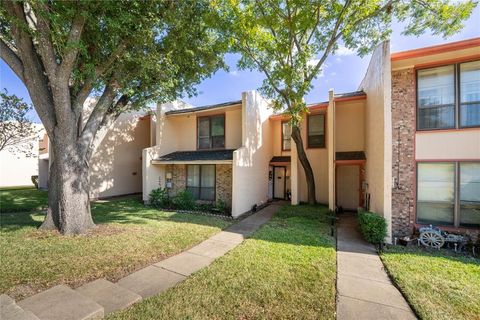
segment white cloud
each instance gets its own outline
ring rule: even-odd
[[[307,65],[311,67],[315,67],[317,63],[321,60],[319,59],[312,59],[308,61],[307,64]]]
[[[335,51],[335,55],[338,56],[347,56],[355,54],[355,51],[344,46],[345,45],[340,45],[338,49]]]
[[[319,78],[324,76],[324,72],[328,67],[327,63],[324,62],[321,67],[321,68],[317,77]],[[309,66],[312,67],[312,68],[316,66],[320,60],[321,59],[312,59],[307,62],[308,67]]]
[[[229,74],[230,75],[235,77],[239,75],[238,71],[236,70],[232,70],[234,71],[230,71]]]
[[[336,76],[337,73],[336,72],[332,72],[331,71],[330,76]]]

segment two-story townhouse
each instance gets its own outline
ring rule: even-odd
[[[314,173],[317,201],[328,205],[333,210],[340,207],[346,210],[364,207],[384,216],[388,223],[388,242],[393,238],[410,234],[421,224],[433,224],[474,235],[478,234],[480,194],[480,130],[479,126],[480,94],[479,66],[480,38],[400,53],[391,54],[389,42],[385,42],[375,50],[364,78],[356,92],[336,94],[331,89],[328,101],[309,105],[309,113],[304,115],[301,130],[305,149]],[[241,100],[217,105],[194,107],[181,102],[159,105],[157,109],[158,124],[156,134],[157,145],[144,151],[144,200],[148,201],[149,192],[156,187],[167,188],[173,193],[187,188],[199,201],[224,201],[232,207],[232,216],[237,217],[254,207],[273,199],[285,199],[297,204],[307,200],[307,185],[303,169],[297,157],[295,144],[290,137],[290,128],[287,116],[272,113],[268,101],[253,91],[244,93]]]
[[[268,201],[268,165],[272,154],[269,116],[272,112],[267,101],[254,91],[243,93],[241,100],[214,105],[194,107],[183,102],[160,104],[157,108],[156,146],[143,150],[143,166],[144,186],[143,198],[146,202],[152,189],[166,188],[170,195],[175,195],[178,191],[187,190],[199,201],[214,202],[223,201],[231,210],[232,216],[236,217],[252,209],[253,205],[261,205]]]
[[[273,114],[268,101],[254,91],[242,94],[242,100],[207,106],[195,107],[182,102],[160,104],[157,110],[157,145],[144,150],[144,201],[148,201],[151,190],[158,188],[166,188],[171,196],[179,191],[188,189],[198,201],[224,201],[232,210],[232,216],[237,217],[258,205],[277,199],[291,200],[294,205],[307,200],[307,188],[305,176],[296,155],[295,145],[291,139],[288,118],[281,114]],[[329,195],[346,209],[355,209],[363,205],[365,197],[363,186],[365,178],[365,128],[364,121],[366,94],[361,92],[336,95],[332,93],[331,101],[309,105],[309,113],[305,116],[301,126],[307,154],[313,168],[317,187],[317,202],[330,203]],[[326,131],[335,128],[337,139],[333,140],[334,134]],[[338,185],[336,194],[332,179],[337,179]],[[329,118],[328,113],[336,116]]]
[[[391,65],[392,93],[391,97],[392,123],[392,223],[393,235],[399,237],[411,234],[414,228],[432,224],[448,231],[469,234],[476,238],[480,231],[480,38],[468,40],[391,54]]]

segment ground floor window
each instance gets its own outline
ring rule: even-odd
[[[199,200],[214,201],[215,199],[215,165],[187,165],[187,180],[186,187],[189,192],[193,195],[195,199]]]
[[[423,224],[443,225],[460,227],[480,227],[480,162],[451,162],[423,163],[417,164],[417,222]]]

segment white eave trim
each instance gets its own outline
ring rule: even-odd
[[[151,160],[151,164],[165,165],[172,164],[233,164],[233,160],[203,160],[183,161],[167,161],[155,160]]]
[[[48,153],[40,154],[38,158],[41,160],[49,160],[49,153],[47,152]]]

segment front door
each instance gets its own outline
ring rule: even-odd
[[[274,198],[279,199],[285,199],[285,184],[286,168],[284,167],[275,167],[273,168],[274,172],[274,183],[273,181],[274,188]]]
[[[337,191],[337,207],[341,207],[346,210],[356,210],[359,205],[359,191],[360,187],[359,182],[359,178],[360,173],[359,166],[355,165],[343,165],[337,167],[337,183],[336,187]]]

